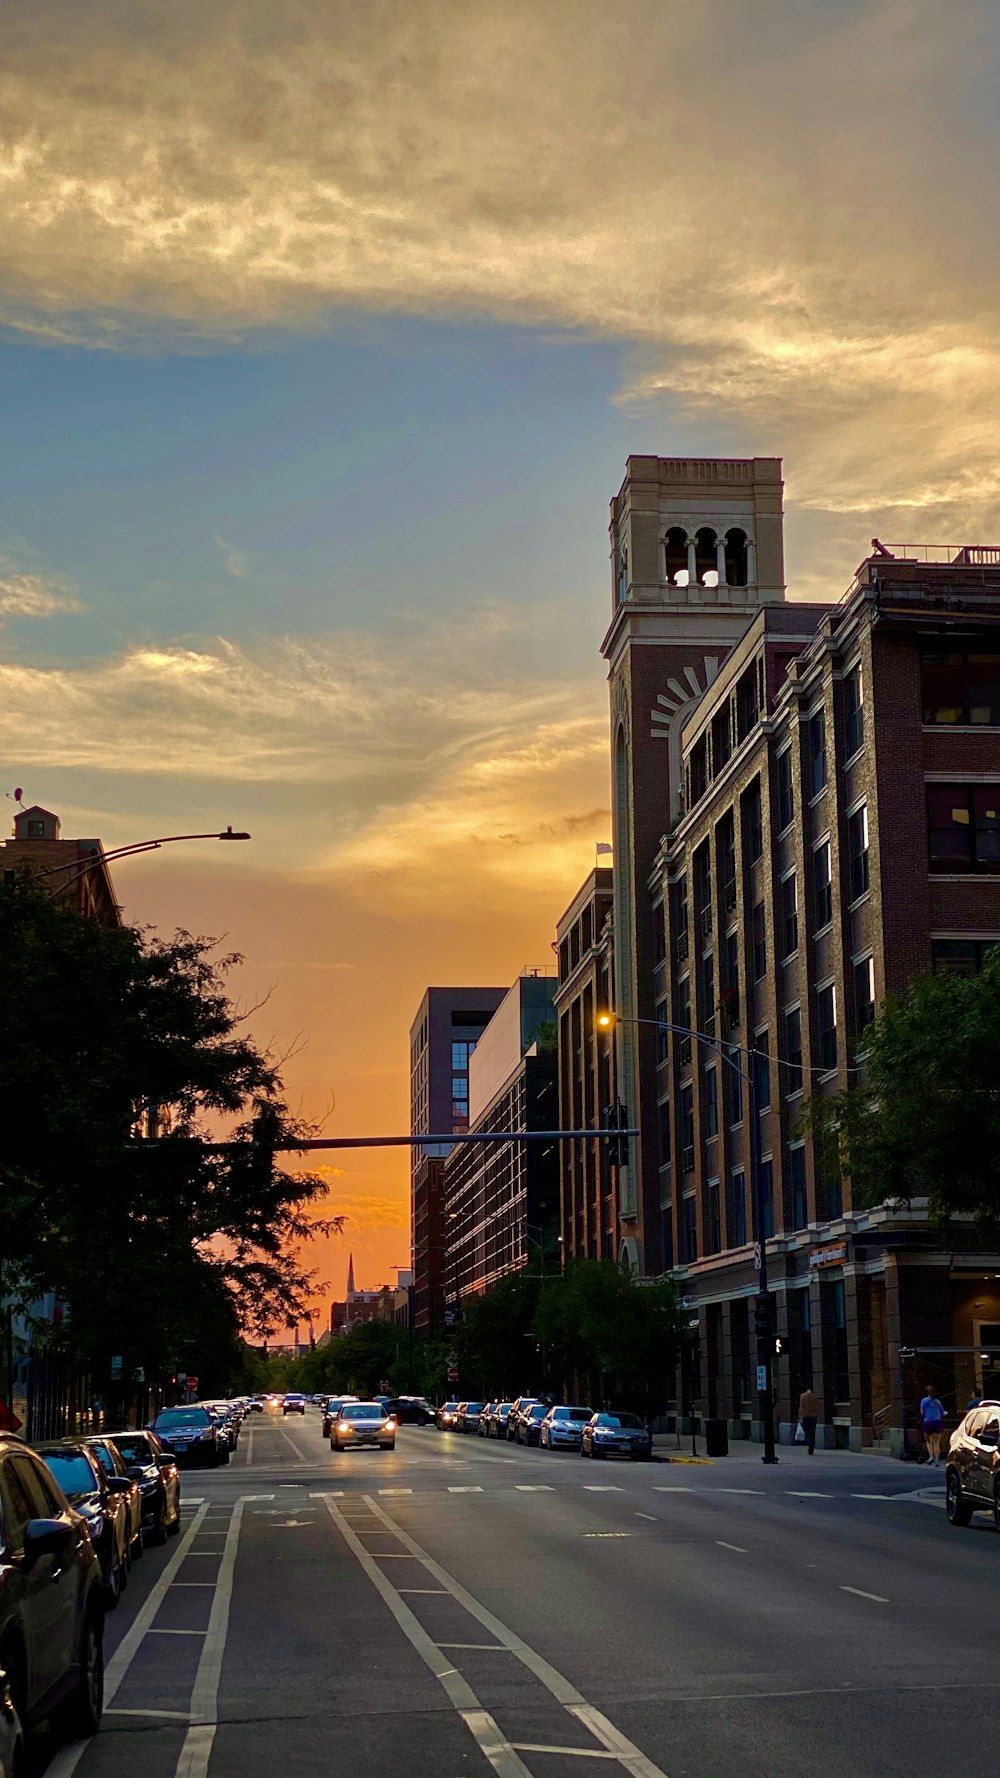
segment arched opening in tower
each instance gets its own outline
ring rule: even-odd
[[[696,577],[699,584],[707,587],[718,585],[717,537],[713,529],[705,527],[696,532],[695,547]]]
[[[748,540],[745,532],[738,528],[732,528],[726,534],[725,547],[726,583],[731,586],[746,586],[748,581]]]
[[[680,527],[672,527],[667,531],[664,543],[665,555],[665,576],[668,584],[685,587],[689,581],[687,539],[685,530]]]

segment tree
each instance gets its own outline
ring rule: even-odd
[[[824,1151],[837,1147],[842,1171],[851,1178],[855,1206],[862,1207],[926,1196],[931,1219],[942,1225],[956,1214],[971,1215],[990,1237],[1000,1228],[1000,947],[995,948],[978,976],[928,975],[914,977],[904,995],[889,995],[864,1037],[863,1082],[835,1096],[814,1096],[808,1109],[809,1122]]]
[[[67,1307],[59,1339],[102,1363],[113,1351],[152,1375],[170,1373],[190,1348],[193,1329],[224,1328],[230,1349],[239,1326],[261,1335],[304,1314],[315,1287],[298,1249],[341,1220],[314,1214],[326,1188],[318,1176],[290,1171],[277,1158],[310,1133],[288,1110],[277,1065],[243,1032],[224,985],[236,957],[214,957],[214,941],[179,933],[167,942],[131,927],[109,928],[85,919],[22,872],[0,875],[0,1002],[5,1031],[0,1050],[0,1199],[2,1288],[26,1303],[43,1290],[53,1290]]]
[[[667,1393],[667,1380],[675,1366],[679,1340],[679,1311],[676,1291],[671,1283],[638,1284],[631,1274],[606,1261],[576,1258],[541,1296],[535,1321],[536,1332],[549,1348],[551,1368],[566,1379],[577,1378],[580,1391],[595,1406],[607,1400],[652,1412],[662,1407]]]

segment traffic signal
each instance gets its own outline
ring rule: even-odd
[[[772,1297],[768,1294],[759,1294],[755,1300],[754,1319],[755,1331],[758,1343],[772,1346],[776,1338],[775,1317],[775,1305]]]
[[[607,1157],[609,1167],[619,1168],[629,1166],[629,1137],[625,1134],[611,1133],[607,1139]],[[628,1127],[628,1111],[625,1105],[618,1103],[604,1108],[604,1128],[611,1132],[625,1131]]]

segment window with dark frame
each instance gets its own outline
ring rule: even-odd
[[[815,796],[825,788],[827,780],[825,721],[824,711],[819,710],[808,721],[808,735],[810,770],[811,795]]]
[[[741,1124],[743,1120],[743,1077],[737,1068],[729,1067],[726,1071],[726,1077],[729,1081],[730,1091],[730,1123],[735,1126]]]
[[[671,1160],[671,1125],[669,1100],[659,1101],[658,1110],[659,1162],[661,1167],[669,1165]]]
[[[833,915],[832,892],[832,867],[830,842],[826,840],[813,852],[814,870],[815,916],[816,929],[819,931],[831,924]]]
[[[848,846],[851,900],[855,901],[868,892],[870,880],[868,814],[864,804],[848,817]]]
[[[934,973],[952,973],[967,976],[978,974],[982,969],[989,954],[1000,942],[1000,937],[986,939],[931,940],[932,969]]]
[[[708,769],[707,737],[702,736],[692,749],[689,759],[690,807],[694,806],[706,792],[709,780]]]
[[[716,1066],[712,1065],[705,1070],[705,1132],[707,1140],[717,1137],[719,1129],[718,1086],[718,1071]]]
[[[732,751],[731,742],[730,713],[728,700],[712,719],[711,730],[713,776],[717,775],[729,760]]]
[[[747,860],[751,865],[761,858],[763,851],[762,806],[760,778],[756,778],[746,792],[743,799]]]
[[[794,793],[792,771],[792,749],[790,744],[776,757],[778,828],[779,833],[785,831],[791,824],[794,818]]]
[[[669,1030],[668,1003],[666,999],[656,1002],[655,1015],[657,1023],[657,1065],[667,1063],[669,1050]]]
[[[736,1248],[746,1244],[747,1237],[745,1174],[743,1169],[733,1171],[732,1180],[733,1210],[732,1243]]]
[[[938,873],[994,873],[1000,870],[1000,785],[932,784],[926,788],[930,871]]]
[[[798,948],[797,895],[796,874],[793,872],[781,881],[781,903],[783,958],[792,955]]]
[[[701,986],[702,1008],[700,1027],[707,1035],[715,1035],[715,979],[714,956],[710,951],[701,958]]]
[[[786,1011],[784,1028],[785,1036],[785,1050],[784,1089],[786,1096],[792,1096],[802,1091],[803,1080],[802,1063],[801,1010],[797,1007]]]
[[[947,651],[924,649],[921,653],[921,668],[923,723],[934,726],[949,725],[1000,727],[1000,653],[995,649],[971,649]]]
[[[676,994],[676,1024],[686,1030],[691,1030],[691,1001],[690,978],[686,976],[678,980]],[[690,1063],[692,1051],[692,1038],[678,1035],[678,1060],[681,1065]]]
[[[763,1214],[763,1226],[758,1238],[764,1240],[772,1238],[775,1232],[774,1215],[773,1164],[769,1157],[760,1161],[760,1179]]]
[[[738,683],[736,693],[737,725],[737,744],[742,743],[756,725],[758,718],[758,675],[755,665],[747,669]]]
[[[769,1031],[765,1028],[756,1033],[754,1039],[754,1049],[756,1104],[759,1112],[765,1112],[770,1108],[771,1098],[769,1043]]]
[[[788,1149],[789,1169],[789,1181],[793,1230],[800,1230],[806,1227],[808,1219],[807,1205],[806,1157],[804,1144],[798,1144]]]
[[[698,1257],[697,1232],[697,1209],[695,1196],[693,1194],[682,1199],[681,1206],[681,1263],[694,1263]]]
[[[707,1191],[708,1211],[708,1252],[715,1253],[721,1251],[722,1243],[720,1194],[719,1180],[713,1180],[708,1183]]]
[[[686,1174],[694,1170],[695,1155],[694,1136],[694,1086],[689,1083],[681,1088],[680,1097],[680,1137],[682,1169]]]
[[[766,922],[765,903],[759,902],[753,907],[752,914],[753,971],[755,981],[760,981],[767,973]]]
[[[875,992],[874,961],[873,957],[867,957],[856,963],[853,969],[856,1023],[859,1034],[875,1019]]]
[[[860,750],[864,742],[864,723],[863,686],[860,664],[846,675],[843,682],[845,737],[845,758],[849,760]]]
[[[831,1070],[837,1067],[837,1038],[836,997],[834,984],[830,984],[817,992],[817,1019],[818,1057],[821,1068],[825,1070]]]

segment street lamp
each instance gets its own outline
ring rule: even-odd
[[[97,868],[129,856],[139,855],[158,849],[165,844],[209,839],[223,841],[246,841],[252,837],[248,832],[234,830],[230,824],[224,831],[216,832],[166,836],[122,846],[107,852],[102,849],[95,850],[85,858],[69,860],[34,873],[36,878],[43,878],[66,871],[76,873],[67,879],[67,887],[87,870]]]
[[[750,1114],[750,1157],[751,1187],[756,1237],[755,1259],[758,1273],[756,1309],[758,1403],[763,1435],[765,1465],[778,1463],[774,1437],[772,1379],[774,1348],[771,1298],[768,1287],[761,1152],[760,1115],[757,1103],[758,1054],[756,1049],[724,1044],[720,1039],[692,1028],[654,1019],[623,1018],[607,1010],[597,1014],[596,1025],[608,1031],[618,1024],[646,1025],[681,1036],[694,1039],[720,1056],[747,1086]],[[735,1059],[736,1054],[746,1059],[745,1069]]]

